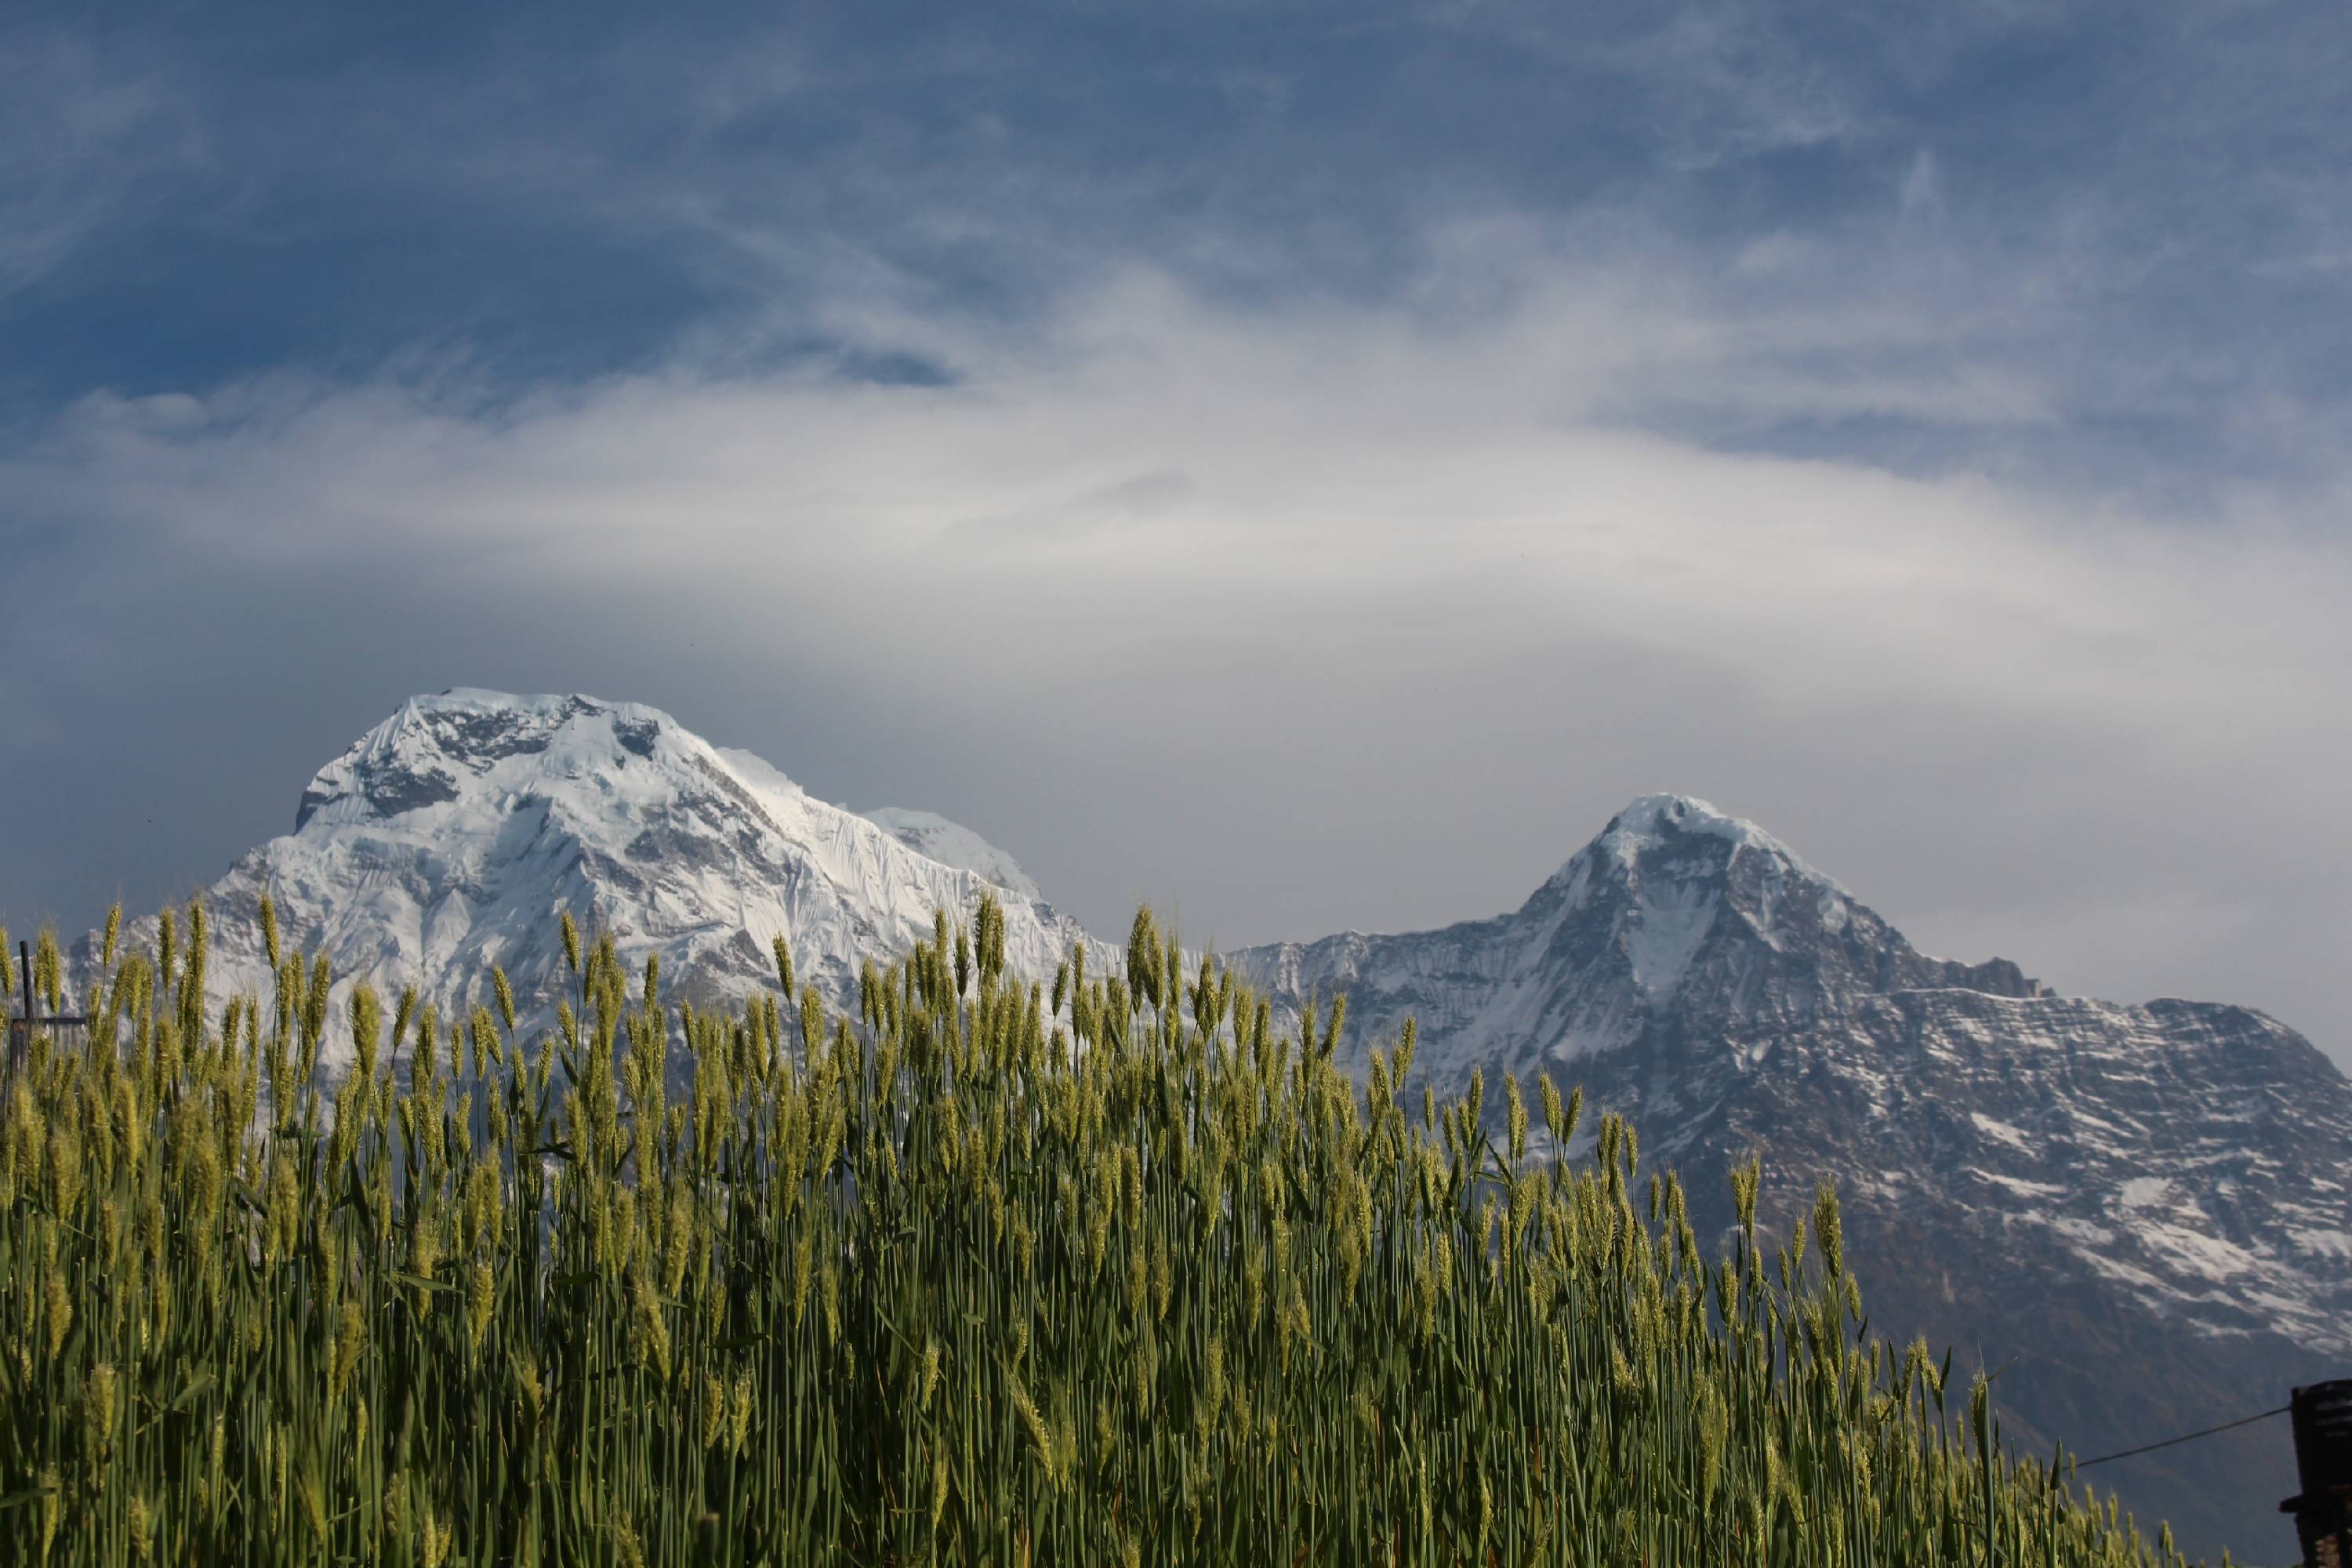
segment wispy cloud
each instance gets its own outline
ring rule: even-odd
[[[165,188],[164,176],[202,171],[206,162],[205,147],[176,82],[166,68],[116,58],[71,34],[0,33],[0,301],[50,274],[139,198],[154,199]]]

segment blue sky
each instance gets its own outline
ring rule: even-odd
[[[2315,5],[1680,7],[1354,5],[1112,7],[392,8],[14,6],[0,26],[0,574],[21,607],[1,625],[0,768],[16,922],[184,891],[289,821],[306,775],[410,691],[457,684],[583,689],[662,705],[719,742],[751,746],[828,798],[937,808],[1003,842],[1055,896],[1108,930],[1145,894],[1222,941],[1435,922],[1512,905],[1635,792],[1677,787],[1763,821],[1931,947],[2010,954],[2070,989],[2250,1001],[2352,1054],[2352,1010],[2327,978],[2346,944],[2345,512],[2352,259],[2352,19]]]
[[[0,347],[9,413],[32,422],[89,391],[186,392],[292,369],[331,379],[465,374],[480,395],[675,363],[824,361],[844,376],[953,374],[954,367],[841,319],[842,295],[1016,331],[1109,266],[1148,264],[1238,310],[1330,302],[1475,313],[1516,279],[1460,276],[1434,237],[1485,223],[1526,226],[1529,245],[1570,266],[1651,268],[1758,329],[1748,368],[1802,382],[1807,398],[1724,395],[1703,383],[1628,388],[1622,416],[1719,442],[1925,467],[1994,465],[2096,484],[2206,484],[2306,462],[2298,436],[2242,404],[2340,406],[2348,345],[2336,300],[2347,249],[2345,21],[2311,5],[1713,8],[1511,6],[932,7],[887,5],[701,10],[660,20],[579,7],[448,8],[131,7],[93,26],[82,7],[33,7],[5,36],[7,174]]]

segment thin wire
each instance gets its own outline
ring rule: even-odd
[[[2078,1462],[2074,1468],[2086,1468],[2170,1447],[2238,1427],[2288,1412],[2292,1405],[2283,1405],[2278,1407],[2199,1431],[2193,1432],[2162,1441]]]

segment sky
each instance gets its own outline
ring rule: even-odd
[[[1112,934],[1147,897],[1208,943],[1423,927],[1512,909],[1633,795],[1673,789],[1761,823],[1937,953],[2011,957],[2066,992],[2256,1005],[2352,1065],[2348,669],[2352,669],[2352,16],[2309,3],[1686,6],[1488,3],[596,7],[62,6],[32,0],[0,24],[0,917],[74,926],[190,892],[291,820],[307,777],[410,694],[460,684],[641,700],[770,760],[824,799],[938,810],[1009,849],[1060,905]]]

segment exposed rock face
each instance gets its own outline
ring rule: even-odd
[[[1727,1171],[1753,1152],[1764,1161],[1766,1215],[1799,1215],[1822,1177],[1843,1194],[1847,1245],[1878,1328],[1905,1338],[1920,1331],[1997,1369],[1996,1402],[2011,1428],[2088,1458],[2284,1403],[2288,1386],[2352,1366],[2352,1084],[2300,1035],[2251,1009],[2173,1000],[2132,1006],[2055,995],[2002,960],[1969,966],[1922,955],[1886,921],[1761,831],[1681,796],[1638,800],[1513,914],[1420,934],[1342,937],[1244,951],[1236,961],[1290,1003],[1345,989],[1352,1020],[1341,1048],[1358,1059],[1415,1014],[1422,1035],[1415,1072],[1456,1086],[1475,1067],[1583,1083],[1592,1102],[1633,1119],[1646,1162],[1676,1166],[1692,1188],[1695,1219],[1728,1226]],[[2293,1556],[2292,1532],[2273,1510],[2294,1474],[2283,1421],[2089,1472],[2084,1479],[2120,1489],[2143,1518],[2170,1517],[2185,1543],[2259,1562]]]
[[[927,817],[914,834],[815,800],[756,756],[715,749],[656,710],[577,696],[524,697],[463,689],[412,700],[319,773],[302,794],[294,833],[250,850],[205,894],[211,931],[210,986],[220,994],[270,994],[257,913],[264,893],[274,899],[288,948],[327,952],[337,976],[394,991],[411,982],[445,1007],[503,963],[525,1008],[553,1002],[568,978],[557,916],[567,910],[589,930],[610,930],[632,971],[657,952],[670,994],[706,1000],[739,997],[775,984],[771,939],[789,937],[801,977],[849,999],[861,958],[898,952],[930,930],[934,908],[967,912],[992,879],[1006,907],[1007,961],[1026,973],[1047,974],[1081,932],[1040,900],[1012,858],[956,825]],[[962,857],[951,865],[913,847],[929,841]],[[331,1031],[325,1058],[332,1068],[349,1043]],[[132,923],[133,942],[152,941],[152,921]]]

